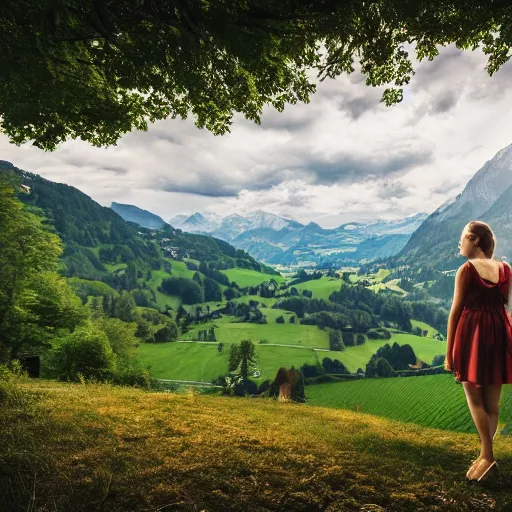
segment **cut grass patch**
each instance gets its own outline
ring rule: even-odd
[[[306,394],[310,404],[320,406],[353,410],[385,417],[394,420],[414,423],[427,427],[431,427],[461,432],[476,432],[466,401],[464,391],[461,385],[457,384],[453,375],[447,374],[416,377],[397,378],[363,379],[348,382],[319,384],[306,387]],[[500,424],[512,424],[512,386],[504,386],[500,416]]]

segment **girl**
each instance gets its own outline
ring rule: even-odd
[[[512,273],[509,264],[493,259],[496,241],[491,228],[483,222],[473,221],[464,228],[459,244],[460,254],[469,260],[457,270],[453,302],[448,321],[445,369],[453,372],[463,386],[470,411],[479,435],[481,444],[480,456],[473,462],[466,475],[469,480],[481,480],[489,475],[492,469],[497,467],[493,452],[493,440],[497,430],[499,410],[499,402],[502,384],[512,384],[512,324],[504,304],[510,303]]]

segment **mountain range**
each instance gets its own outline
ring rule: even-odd
[[[344,264],[351,262],[357,263],[391,257],[395,260],[394,264],[432,265],[442,270],[453,270],[465,260],[459,256],[457,246],[460,234],[465,225],[472,220],[479,220],[489,223],[497,238],[496,258],[512,260],[512,144],[499,151],[477,171],[460,194],[446,202],[430,215],[419,213],[397,221],[380,221],[369,223],[348,223],[333,229],[324,229],[314,223],[305,225],[261,211],[248,215],[231,215],[219,221],[197,213],[192,216],[175,218],[185,230],[207,230],[219,238],[227,240],[236,247],[246,249],[253,257],[272,264],[292,265],[300,262]]]
[[[397,261],[402,262],[423,264],[429,262],[442,269],[453,269],[464,261],[458,254],[457,244],[461,233],[465,225],[472,220],[479,220],[489,223],[497,238],[496,257],[512,259],[512,144],[500,151],[477,172],[459,195],[441,206],[429,216],[413,234],[404,248],[397,257]]]
[[[197,212],[187,217],[183,215],[173,217],[169,222],[175,227],[189,232],[208,234],[227,241],[238,248],[244,249],[255,258],[274,265],[283,265],[355,262],[387,257],[397,254],[406,244],[412,234],[428,215],[424,213],[418,213],[399,220],[391,221],[379,221],[368,223],[347,223],[333,229],[325,229],[312,221],[307,225],[259,210],[244,215],[232,214],[220,219],[209,215]]]

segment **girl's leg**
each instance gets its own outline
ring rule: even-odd
[[[499,404],[502,385],[491,385],[482,387],[483,391],[484,406],[487,412],[489,418],[490,434],[492,440],[496,432],[498,424],[499,410]]]
[[[494,459],[492,447],[492,438],[489,417],[484,405],[484,399],[483,388],[478,388],[473,384],[466,382],[462,383],[465,392],[467,401],[471,414],[479,435],[481,443],[481,450],[480,457],[489,461],[493,461]]]

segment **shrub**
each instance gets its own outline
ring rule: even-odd
[[[329,346],[330,350],[335,351],[340,351],[345,350],[345,345],[341,335],[340,331],[336,330],[329,330]]]
[[[356,335],[356,343],[357,345],[361,345],[365,343],[366,341],[366,336],[363,334],[360,333]]]
[[[282,315],[276,318],[276,323],[283,324],[285,321],[283,316]]]
[[[436,366],[443,365],[445,360],[445,356],[444,354],[440,354],[433,357],[432,366]]]
[[[323,372],[323,368],[319,365],[320,364],[316,365],[305,364],[300,367],[300,370],[302,374],[305,378],[311,378],[320,376]]]
[[[258,389],[258,394],[261,394],[268,390],[270,387],[270,382],[269,380],[265,380],[265,381],[261,383]]]
[[[91,324],[90,325],[78,328],[71,334],[61,339],[60,343],[55,352],[53,360],[53,364],[56,375],[59,379],[74,381],[79,381],[81,376],[87,379],[93,379],[104,380],[110,376],[115,369],[116,363],[116,359],[108,340],[107,335],[102,331]]]
[[[350,332],[342,332],[342,336],[343,342],[345,345],[346,346],[354,346],[355,344],[355,334]]]
[[[385,328],[379,327],[380,328],[370,329],[366,334],[369,339],[391,339],[392,335],[390,331],[389,330]]]
[[[202,288],[196,281],[184,278],[178,277],[176,278],[170,278],[162,280],[161,289],[162,292],[168,295],[176,295],[182,298],[184,304],[192,304],[204,302],[204,293]],[[214,300],[220,300],[219,298]]]
[[[131,366],[127,366],[120,368],[113,372],[110,379],[113,384],[128,386],[147,388],[152,387],[153,381],[148,370],[133,365]]]

